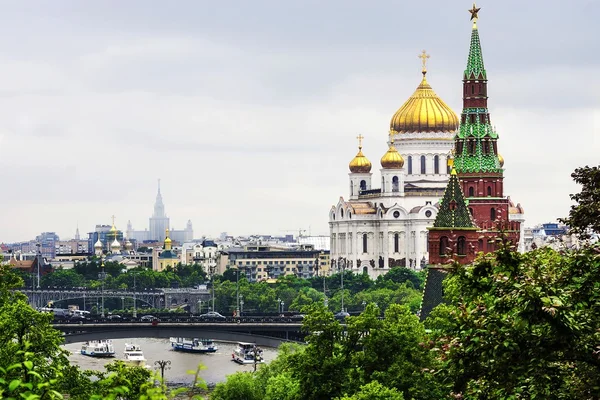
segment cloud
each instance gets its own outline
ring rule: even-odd
[[[156,190],[156,179],[161,177],[165,204],[173,225],[180,228],[191,218],[197,236],[229,233],[277,233],[283,230],[311,227],[313,233],[328,233],[327,212],[340,196],[347,197],[347,164],[356,152],[356,135],[365,135],[364,148],[377,176],[379,158],[385,153],[389,120],[420,82],[419,52],[425,47],[430,54],[428,79],[437,93],[459,114],[461,108],[462,78],[471,29],[466,9],[450,2],[433,1],[423,23],[423,5],[383,1],[375,5],[352,1],[310,2],[299,3],[262,1],[219,4],[183,1],[176,7],[163,2],[97,2],[68,7],[40,3],[38,7],[6,6],[6,24],[0,27],[0,76],[5,77],[0,88],[0,178],[9,190],[0,209],[0,241],[28,240],[43,230],[57,231],[62,237],[72,236],[78,220],[81,232],[91,231],[96,223],[108,223],[114,213],[120,228],[130,219],[138,230],[147,226]],[[544,10],[512,0],[486,5],[479,25],[488,75],[491,116],[501,136],[499,148],[506,160],[505,191],[526,208],[528,224],[543,222],[568,214],[569,194],[578,190],[569,177],[575,166],[597,163],[599,128],[597,52],[592,52],[597,6],[591,1],[577,20],[563,18],[568,4],[552,0]]]

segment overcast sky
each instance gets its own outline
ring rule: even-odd
[[[78,223],[82,235],[101,223],[109,224],[113,213],[121,230],[129,219],[137,230],[146,228],[153,208],[157,179],[161,177],[163,198],[172,225],[179,230],[191,218],[197,238],[203,235],[264,233],[281,234],[302,228],[314,234],[328,234],[328,211],[340,196],[348,197],[348,163],[356,153],[356,135],[364,134],[364,154],[372,160],[375,176],[379,175],[379,160],[385,152],[390,118],[421,81],[419,53],[425,48],[430,55],[428,79],[434,89],[458,114],[461,110],[462,78],[470,41],[469,1],[447,0],[415,1],[290,0],[214,1],[108,1],[21,1],[0,1],[0,175],[1,181],[0,242],[28,240],[43,231],[55,231],[63,238],[73,237]],[[479,27],[488,79],[490,115],[500,135],[499,149],[505,160],[505,193],[524,206],[528,226],[567,215],[571,203],[568,194],[578,190],[569,177],[575,167],[600,163],[600,27],[600,1],[517,0],[481,1]]]

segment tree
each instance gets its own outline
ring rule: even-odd
[[[436,338],[433,350],[438,352],[443,364],[440,374],[446,384],[450,385],[454,396],[467,399],[541,398],[546,399],[588,399],[600,397],[600,330],[600,246],[590,246],[576,251],[558,252],[546,247],[524,254],[514,253],[506,246],[496,253],[486,255],[469,266],[455,265],[444,285],[449,304],[435,309],[426,322]]]
[[[85,284],[85,280],[83,276],[71,269],[58,269],[53,272],[42,277],[41,282],[41,286],[45,288],[50,287],[63,287],[68,288],[83,287]]]
[[[262,400],[262,389],[257,385],[253,374],[246,372],[237,372],[236,374],[230,375],[225,383],[218,383],[211,395],[211,400]]]
[[[583,239],[589,238],[591,232],[598,234],[600,231],[600,167],[592,167],[586,166],[581,168],[577,168],[571,176],[577,184],[583,185],[580,193],[572,194],[569,197],[578,204],[571,206],[569,217],[559,220],[569,226],[572,233],[578,234]]]
[[[388,388],[382,385],[378,381],[374,381],[362,386],[358,392],[353,395],[349,397],[345,396],[338,400],[403,400],[404,396],[394,388]]]
[[[409,281],[412,283],[414,288],[421,289],[424,281],[423,275],[416,272],[410,269],[403,267],[396,267],[389,270],[385,275],[378,277],[377,282],[382,281],[391,281],[397,283],[403,283]]]

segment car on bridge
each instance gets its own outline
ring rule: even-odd
[[[205,314],[199,315],[199,316],[195,318],[201,321],[218,321],[223,322],[227,320],[227,318],[221,314],[217,312],[212,311]]]
[[[142,322],[150,322],[157,321],[160,320],[156,317],[151,315],[145,315],[140,318],[141,323]]]

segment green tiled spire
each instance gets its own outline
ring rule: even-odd
[[[455,138],[455,155],[454,166],[459,174],[472,173],[502,173],[502,167],[497,155],[497,143],[498,135],[491,124],[487,104],[487,77],[484,65],[478,30],[474,21],[468,59],[463,79],[463,108],[460,126]],[[474,7],[471,12],[476,22],[478,8]]]
[[[487,79],[483,61],[482,53],[478,31],[476,24],[474,22],[471,37],[471,41],[466,71],[465,69],[464,74],[464,78],[474,80],[483,80]]]
[[[472,229],[476,230],[477,228],[473,222],[464,197],[455,169],[453,167],[450,178],[443,197],[440,201],[440,208],[433,225],[432,229],[439,228],[447,228]]]

